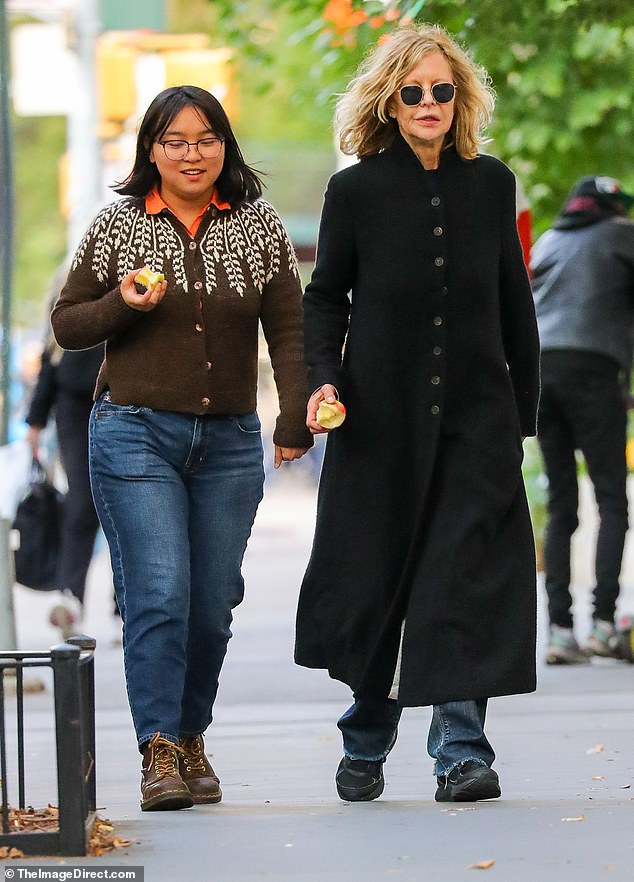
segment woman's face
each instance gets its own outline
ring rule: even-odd
[[[222,144],[218,156],[211,159],[205,159],[201,157],[196,147],[191,146],[183,159],[169,160],[162,145],[158,141],[153,143],[150,152],[150,160],[155,163],[161,178],[161,194],[166,201],[171,197],[181,201],[191,201],[197,203],[210,199],[217,179],[222,171],[226,146]],[[216,135],[201,112],[191,106],[186,106],[176,115],[160,138],[160,142],[181,140],[193,143]]]
[[[419,85],[423,90],[423,96],[416,106],[408,106],[403,103],[398,90],[392,97],[388,105],[389,112],[396,120],[401,134],[414,150],[434,148],[440,151],[446,134],[451,127],[454,115],[455,99],[446,104],[440,104],[435,101],[431,93],[431,87],[437,83],[454,83],[451,67],[446,57],[441,52],[434,52],[424,57],[405,77],[401,85]]]

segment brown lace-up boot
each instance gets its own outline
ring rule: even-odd
[[[182,748],[170,741],[161,737],[158,731],[144,747],[143,752],[141,791],[141,811],[164,810],[174,810],[191,807],[194,803],[191,793],[179,774],[179,757],[183,752]]]
[[[202,735],[180,738],[179,769],[181,777],[187,786],[195,804],[208,804],[221,802],[222,794],[218,779],[204,751],[204,741]]]

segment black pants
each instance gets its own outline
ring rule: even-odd
[[[594,601],[593,617],[612,621],[615,611],[624,543],[628,525],[626,485],[626,408],[618,364],[611,359],[594,353],[567,350],[542,352],[542,387],[538,419],[538,435],[549,483],[548,500],[549,520],[545,539],[544,554],[550,622],[565,627],[571,627],[570,560],[571,538],[578,524],[578,495],[576,449],[583,453],[594,489],[600,520],[596,549]]]
[[[56,423],[60,458],[67,477],[68,489],[65,505],[60,558],[58,566],[57,583],[60,589],[69,591],[83,603],[87,573],[91,560],[98,527],[98,521],[91,494],[88,461],[88,426],[92,403],[90,398],[77,397],[58,392],[56,399]]]

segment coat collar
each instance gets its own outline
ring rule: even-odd
[[[424,170],[418,158],[410,146],[398,130],[391,145],[387,148],[386,152],[395,158],[399,162],[413,164],[418,170]],[[438,170],[444,172],[451,168],[469,160],[462,160],[453,145],[442,150],[440,157]]]

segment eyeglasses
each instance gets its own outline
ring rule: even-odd
[[[183,159],[187,156],[190,147],[195,148],[202,159],[213,159],[219,157],[225,138],[212,138],[205,138],[195,142],[188,142],[185,140],[168,140],[159,142],[163,148],[167,159],[173,161],[178,161]]]
[[[445,104],[451,102],[455,96],[456,87],[452,83],[442,82],[431,86],[430,90],[433,100],[439,104]],[[426,90],[420,85],[405,85],[400,90],[400,96],[403,103],[408,106],[414,106],[419,104],[423,98]]]

